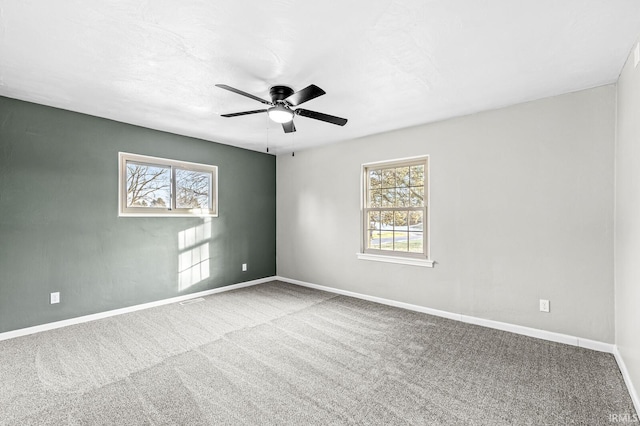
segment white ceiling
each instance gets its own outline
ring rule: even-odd
[[[182,1],[136,0],[0,0],[0,95],[260,151],[281,153],[434,121],[614,82],[640,30],[640,0],[328,0],[312,2],[289,0]],[[286,134],[264,114],[223,119],[219,114],[265,108],[260,103],[213,86],[220,82],[269,100],[269,87],[280,84],[300,90],[313,82],[328,93],[302,107],[350,119],[343,128],[304,117],[295,117],[296,133]]]

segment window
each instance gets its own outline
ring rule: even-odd
[[[422,157],[363,165],[362,249],[359,258],[366,260],[378,260],[396,263],[405,263],[424,266],[433,266],[433,262],[429,261],[428,218],[428,157]]]
[[[119,216],[217,216],[217,167],[210,165],[191,163],[120,152],[119,157]]]

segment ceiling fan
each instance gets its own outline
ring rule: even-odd
[[[325,94],[326,92],[317,86],[313,84],[295,93],[290,87],[284,86],[274,86],[270,88],[271,101],[267,101],[258,97],[224,84],[216,84],[217,87],[230,91],[255,100],[271,107],[265,109],[226,114],[220,115],[223,117],[233,117],[266,112],[274,122],[281,123],[285,133],[290,133],[296,131],[293,121],[294,115],[302,116],[342,126],[346,124],[348,120],[343,118],[301,108],[293,109],[295,107],[303,103]]]

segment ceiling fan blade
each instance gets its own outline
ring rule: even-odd
[[[295,112],[298,115],[338,125],[343,127],[347,123],[347,119],[334,116],[314,111],[303,109],[296,109]]]
[[[260,102],[264,104],[272,106],[274,104],[273,103],[265,100],[253,95],[227,85],[221,84],[216,84],[215,86],[235,93],[252,99]]]
[[[285,133],[291,133],[296,131],[296,129],[293,120],[290,121],[285,123],[282,123],[282,127],[283,127]]]
[[[252,114],[261,113],[267,112],[267,109],[262,109],[264,110],[255,110],[242,112],[226,114],[222,114],[219,116],[224,117],[234,117],[239,116]]]
[[[291,95],[285,99],[291,106],[296,106],[315,98],[324,95],[326,92],[317,86],[312,84],[305,88]]]

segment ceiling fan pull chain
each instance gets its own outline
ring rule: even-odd
[[[266,125],[266,137],[267,141],[266,142],[266,152],[269,153],[269,119],[268,114],[265,119]]]

